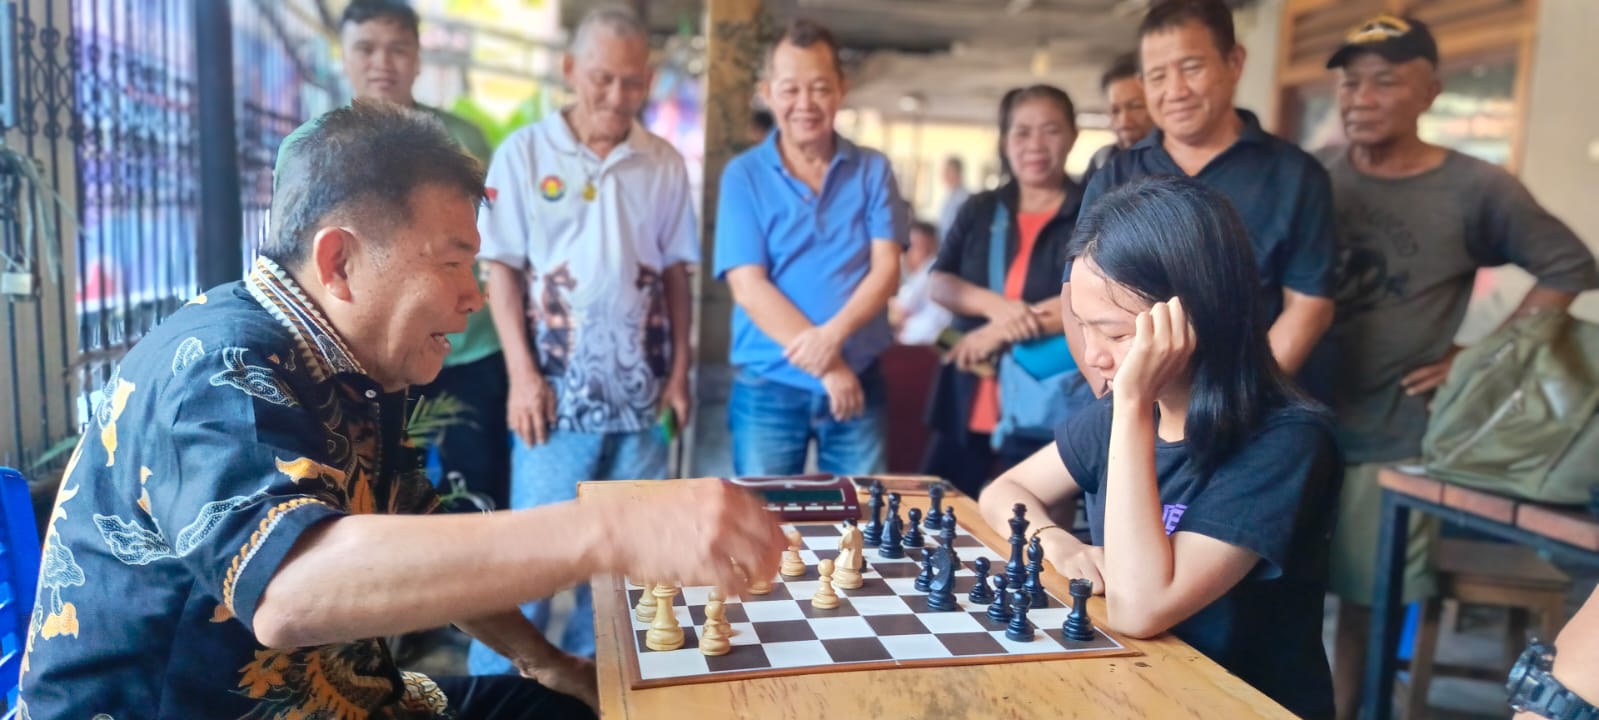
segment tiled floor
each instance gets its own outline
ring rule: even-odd
[[[701,369],[700,384],[701,403],[692,436],[692,459],[683,473],[688,476],[724,476],[731,474],[730,443],[726,423],[726,405],[729,375],[725,369]],[[1503,666],[1502,641],[1507,616],[1503,610],[1492,608],[1467,608],[1462,612],[1458,628],[1441,628],[1437,657],[1440,662],[1498,668]],[[1430,717],[1442,720],[1502,720],[1508,716],[1502,684],[1451,678],[1436,678],[1429,693]],[[452,630],[425,635],[409,668],[441,676],[464,674],[466,665],[466,639]],[[1574,579],[1568,616],[1586,599],[1599,581],[1599,573],[1565,567]],[[1336,600],[1329,599],[1323,635],[1330,649]],[[556,622],[560,624],[572,605],[569,597],[558,597],[555,608]]]

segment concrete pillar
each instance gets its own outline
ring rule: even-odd
[[[760,27],[762,0],[708,0],[706,23],[708,46],[702,235],[703,270],[700,274],[700,301],[698,305],[698,362],[703,365],[721,365],[727,362],[730,337],[731,298],[726,285],[715,278],[713,273],[717,207],[722,170],[732,158],[749,147],[746,131],[759,69],[763,61]]]

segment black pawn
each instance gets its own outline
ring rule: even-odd
[[[988,575],[990,571],[990,561],[985,557],[978,557],[974,563],[974,569],[977,574],[976,582],[969,593],[968,598],[973,604],[986,605],[993,601],[993,596],[988,586]]]
[[[1013,508],[1013,517],[1008,521],[1012,531],[1009,540],[1011,551],[1005,570],[1007,588],[1014,590],[1022,588],[1026,577],[1026,568],[1023,556],[1023,550],[1026,543],[1025,532],[1029,524],[1025,517],[1027,507],[1021,503],[1016,503]]]
[[[1010,620],[1006,630],[1006,637],[1013,641],[1024,642],[1033,640],[1035,635],[1034,629],[1027,618],[1027,614],[1031,600],[1029,594],[1022,590],[1018,589],[1011,592],[1010,600],[1012,605]]]
[[[939,531],[939,538],[942,545],[950,548],[953,552],[957,526],[953,507],[945,511]]]
[[[905,534],[902,541],[903,546],[909,548],[921,548],[925,543],[921,530],[921,510],[917,508],[911,508],[908,512],[909,517],[908,530]]]
[[[928,495],[930,502],[930,510],[926,516],[924,526],[928,531],[940,529],[942,518],[942,503],[944,495],[944,490],[941,483],[931,485],[928,491]]]
[[[895,513],[889,518],[886,532],[878,548],[878,556],[889,559],[897,559],[905,557],[905,551],[901,544],[902,540],[903,520]]]
[[[874,480],[870,488],[870,495],[868,504],[870,512],[870,520],[863,530],[863,545],[869,547],[875,547],[879,545],[883,529],[883,524],[881,520],[881,515],[883,504],[883,493],[884,489],[880,481]]]
[[[1032,607],[1043,608],[1047,606],[1047,594],[1041,580],[1041,575],[1043,568],[1043,552],[1040,539],[1035,535],[1030,541],[1027,551],[1028,562],[1027,567],[1027,576],[1023,589],[1029,593]]]
[[[1092,581],[1079,578],[1070,580],[1069,590],[1073,603],[1072,610],[1063,624],[1062,631],[1066,638],[1077,641],[1092,641],[1095,637],[1095,631],[1086,609],[1088,599],[1092,592]]]
[[[1010,613],[1007,607],[1005,591],[1005,577],[996,574],[992,580],[994,598],[988,608],[987,615],[988,619],[996,623],[1006,623],[1010,618]]]
[[[914,586],[917,591],[924,592],[928,592],[934,575],[933,566],[933,552],[924,552],[923,555],[921,572],[917,575],[914,582]]]

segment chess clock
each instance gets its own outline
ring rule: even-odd
[[[746,488],[759,494],[765,500],[767,509],[789,522],[834,521],[860,517],[860,507],[856,488],[848,477],[828,474],[772,477],[738,477],[728,480],[731,484]]]

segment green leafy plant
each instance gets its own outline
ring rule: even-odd
[[[82,437],[78,433],[63,438],[48,448],[30,464],[30,471],[36,472],[44,470],[61,457],[72,452]]]
[[[407,424],[407,432],[413,443],[420,448],[428,448],[438,444],[445,432],[454,427],[461,426],[477,429],[477,424],[471,419],[472,409],[459,399],[448,393],[441,393],[434,397],[421,397],[417,400]]]

